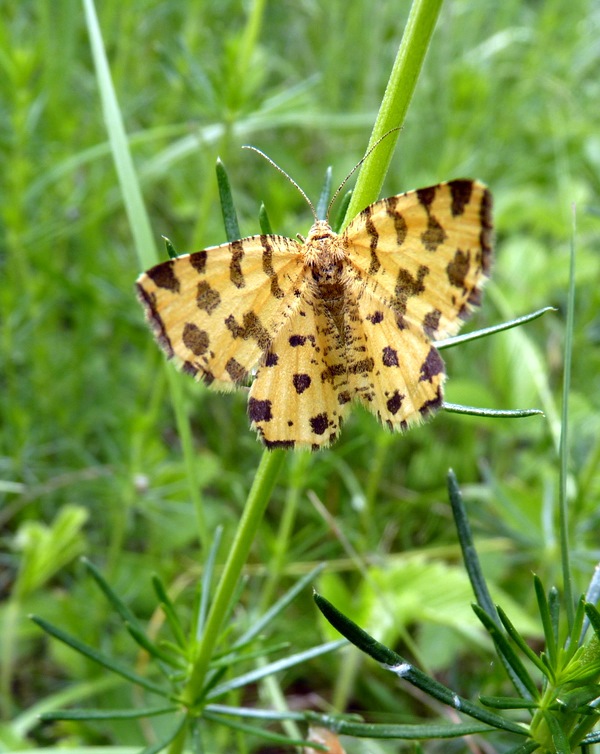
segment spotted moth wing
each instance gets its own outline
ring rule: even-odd
[[[381,200],[369,206],[353,219],[346,229],[344,235],[354,277],[358,286],[366,286],[374,295],[395,312],[399,325],[405,320],[431,338],[438,339],[455,334],[481,300],[481,291],[490,270],[491,254],[491,194],[479,181],[460,179]]]
[[[147,318],[161,347],[182,369],[218,389],[228,390],[247,381],[251,371],[270,347],[273,339],[297,306],[305,281],[301,246],[297,241],[277,235],[260,235],[213,247],[164,262],[143,273],[137,280],[138,295],[146,311]]]

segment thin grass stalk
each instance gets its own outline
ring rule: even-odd
[[[431,40],[443,0],[414,0],[374,127],[370,139],[368,149],[387,132],[402,126]],[[342,227],[343,228],[366,206],[377,200],[393,154],[399,131],[395,131],[387,138],[370,154],[361,167]]]
[[[105,121],[112,153],[137,254],[143,269],[159,262],[159,256],[133,162],[119,104],[115,92],[93,0],[83,0],[84,9]],[[171,367],[167,367],[167,377],[178,433],[181,441],[189,493],[195,509],[199,538],[204,550],[208,551],[209,535],[203,512],[196,467],[196,456],[194,451],[191,428],[184,404],[180,377]]]

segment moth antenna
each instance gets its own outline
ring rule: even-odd
[[[309,206],[315,220],[318,221],[318,217],[314,206],[308,196],[294,179],[282,168],[263,152],[259,149],[250,145],[243,145],[241,149],[248,149],[256,152],[272,165],[277,170],[286,177],[291,184],[298,190]]]
[[[368,158],[378,145],[393,132],[401,130],[401,125],[390,129],[381,136],[368,150],[356,165],[352,169],[339,186],[335,192],[328,206],[326,217],[329,217],[329,214],[334,203],[343,188],[351,177],[356,171]]]

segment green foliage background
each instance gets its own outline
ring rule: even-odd
[[[494,191],[497,249],[493,280],[471,330],[552,304],[558,311],[520,329],[446,352],[449,402],[504,408],[540,406],[547,418],[492,420],[443,415],[404,436],[388,436],[367,413],[356,410],[335,447],[314,455],[290,456],[253,551],[242,601],[231,621],[242,625],[317,561],[328,561],[320,589],[366,627],[454,679],[464,695],[498,692],[498,677],[487,666],[489,651],[470,613],[445,491],[446,470],[452,466],[464,488],[487,574],[533,636],[531,570],[550,583],[560,581],[555,509],[558,485],[557,442],[572,205],[577,209],[577,289],[571,409],[570,509],[575,577],[581,591],[599,557],[600,506],[600,133],[600,7],[590,0],[480,2],[447,0],[386,183],[384,196],[462,175],[483,179]],[[132,705],[128,689],[108,686],[94,667],[62,647],[45,641],[24,616],[32,610],[118,656],[135,658],[135,650],[77,564],[82,552],[101,567],[115,588],[140,617],[159,622],[148,582],[155,571],[174,590],[185,613],[203,561],[167,388],[166,368],[132,292],[138,266],[106,137],[81,5],[75,0],[41,3],[0,1],[0,412],[0,572],[4,719],[10,721],[73,681],[90,681],[97,706]],[[104,0],[97,9],[117,93],[156,237],[166,234],[181,253],[224,241],[214,170],[217,155],[228,169],[244,235],[257,232],[259,203],[264,200],[276,233],[307,233],[312,216],[296,191],[265,163],[239,145],[253,143],[279,162],[315,200],[329,164],[338,183],[362,156],[408,13],[409,3],[303,1],[298,3],[172,2]],[[247,424],[244,394],[216,395],[182,375],[181,384],[192,423],[203,510],[210,530],[224,524],[225,553],[262,452]],[[281,678],[281,690],[303,707],[340,706],[408,720],[423,709],[374,666],[343,652]],[[155,735],[149,724],[16,726],[7,722],[0,739],[5,750],[57,742],[141,745]],[[279,623],[274,641],[285,638],[295,650],[317,643],[328,633],[306,594]],[[277,566],[280,520],[297,500],[292,537]],[[335,520],[328,520],[314,500],[321,500]],[[231,742],[222,738],[214,750],[226,751]]]

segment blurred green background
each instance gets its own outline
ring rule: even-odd
[[[502,690],[467,604],[472,600],[459,560],[445,489],[446,470],[453,467],[464,489],[487,575],[533,636],[531,571],[560,586],[556,523],[557,461],[569,247],[574,238],[577,253],[569,492],[572,553],[577,589],[583,591],[600,556],[600,129],[600,5],[590,0],[516,1],[446,0],[384,189],[383,196],[457,177],[481,178],[494,193],[497,244],[494,271],[482,308],[465,329],[478,329],[551,304],[559,310],[517,330],[446,351],[448,402],[499,408],[542,407],[546,417],[499,421],[445,414],[404,436],[390,436],[366,413],[357,409],[333,449],[289,459],[254,548],[247,584],[233,621],[242,622],[273,593],[264,577],[276,549],[281,516],[293,494],[299,506],[276,592],[321,560],[329,564],[319,588],[359,621],[405,652],[406,630],[431,667],[443,671],[465,695]],[[81,4],[75,0],[17,3],[0,1],[0,411],[0,572],[3,717],[7,722],[75,681],[97,682],[102,673],[68,649],[47,640],[24,617],[34,611],[119,657],[135,660],[135,645],[119,630],[107,604],[84,576],[76,556],[84,553],[102,569],[120,595],[146,621],[154,612],[150,575],[158,572],[188,611],[203,559],[167,387],[165,362],[147,329],[132,286],[140,271],[108,145]],[[258,232],[258,207],[264,201],[276,233],[306,234],[313,218],[299,195],[271,166],[239,146],[252,143],[273,158],[316,200],[330,164],[336,186],[362,156],[399,43],[410,3],[332,0],[269,3],[102,0],[97,10],[118,98],[156,239],[166,234],[180,253],[225,241],[213,165],[219,155],[227,167],[244,236]],[[218,395],[180,375],[192,426],[204,512],[210,528],[223,524],[226,551],[263,450],[248,427],[244,393]],[[328,702],[409,720],[423,709],[372,663],[341,653],[281,678],[282,691],[301,708],[327,709]],[[155,735],[144,723],[35,725],[6,724],[0,737],[4,750],[56,743],[142,745]],[[296,651],[329,637],[306,593],[275,627]],[[94,706],[131,706],[131,692],[119,686],[94,696]],[[389,742],[367,750],[396,752],[400,745]],[[364,743],[350,742],[347,751],[366,751]],[[328,521],[316,499],[336,518]]]

